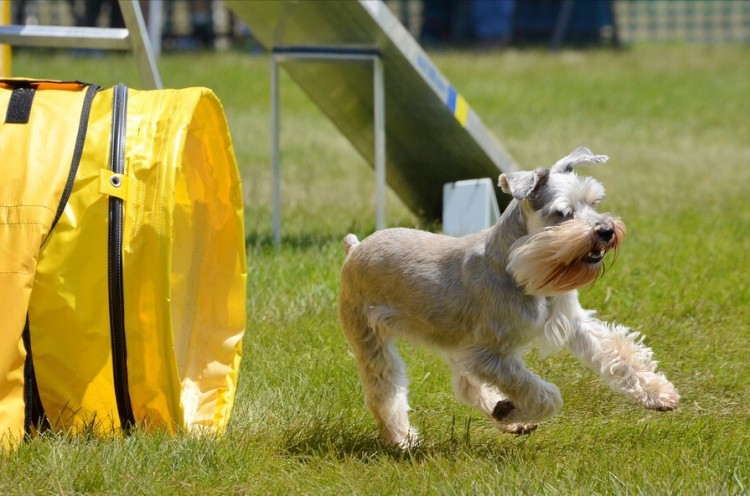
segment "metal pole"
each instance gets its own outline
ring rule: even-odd
[[[150,0],[148,3],[148,24],[147,28],[154,56],[157,58],[161,55],[161,44],[163,15],[163,0]]]
[[[373,57],[374,77],[374,96],[373,107],[374,117],[374,139],[375,149],[374,154],[376,181],[376,229],[381,230],[385,228],[386,222],[386,173],[385,150],[385,100],[383,70],[383,65],[380,56]]]
[[[281,204],[280,99],[279,65],[290,60],[338,61],[345,62],[364,62],[369,61],[373,63],[373,114],[374,162],[376,181],[375,193],[376,211],[375,228],[382,231],[386,225],[386,176],[385,89],[383,64],[379,54],[371,50],[363,51],[327,49],[312,47],[307,49],[280,47],[273,50],[270,57],[271,67],[271,120],[272,154],[272,236],[274,246],[279,247],[281,243]]]
[[[271,66],[271,124],[272,146],[272,233],[274,246],[278,248],[281,243],[281,183],[280,160],[280,146],[279,142],[280,122],[279,85],[279,72],[278,65],[275,54],[271,54],[270,58]]]
[[[145,22],[139,5],[136,0],[119,0],[119,4],[124,21],[129,33],[129,39],[132,52],[135,58],[142,81],[147,89],[162,89],[163,87],[146,29]]]
[[[562,45],[569,26],[572,13],[575,6],[575,0],[564,0],[557,18],[554,29],[550,47],[552,51],[559,51]]]

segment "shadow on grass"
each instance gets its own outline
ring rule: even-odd
[[[487,435],[472,434],[470,419],[461,430],[454,429],[455,425],[450,427],[446,433],[433,432],[422,438],[418,446],[403,449],[382,443],[376,432],[366,432],[353,426],[347,426],[345,421],[322,423],[316,426],[299,427],[285,432],[282,449],[287,455],[295,457],[303,461],[324,456],[332,457],[338,460],[354,459],[365,463],[387,458],[397,461],[410,461],[419,462],[435,458],[480,457],[501,462],[524,462],[534,457],[534,453],[539,449],[538,443],[529,446],[530,435],[514,436],[500,433]]]

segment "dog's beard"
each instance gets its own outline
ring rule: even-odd
[[[507,268],[518,284],[526,293],[544,296],[553,296],[586,286],[594,282],[604,269],[603,256],[609,251],[618,247],[625,233],[625,225],[620,219],[613,219],[614,236],[610,242],[602,243],[590,225],[574,220],[567,221],[559,225],[545,228],[537,232],[518,239],[511,247]]]

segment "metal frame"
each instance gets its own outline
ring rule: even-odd
[[[248,26],[254,37],[273,57],[274,51],[283,52],[285,48],[299,47],[319,52],[329,47],[377,52],[383,67],[384,98],[387,105],[385,123],[387,185],[414,213],[425,219],[440,220],[442,212],[442,191],[445,183],[485,177],[495,178],[502,172],[517,170],[518,166],[457,89],[446,79],[427,54],[391,11],[389,5],[380,0],[330,0],[324,1],[274,0],[224,0],[226,5]],[[322,62],[288,61],[283,68],[290,78],[322,112],[372,167],[376,167],[375,147],[381,148],[373,138],[373,94],[370,87],[373,75],[369,66],[362,63],[339,63],[331,60]],[[507,204],[507,197],[497,199]]]
[[[386,200],[385,107],[385,91],[382,59],[379,51],[367,49],[343,49],[327,47],[306,47],[278,47],[272,50],[270,58],[271,64],[271,114],[272,148],[272,232],[274,245],[278,247],[281,243],[281,180],[280,157],[280,113],[279,64],[285,61],[302,60],[306,61],[367,62],[373,63],[373,110],[374,148],[376,216],[376,230],[384,229],[386,224]]]
[[[101,49],[131,51],[137,64],[141,79],[147,89],[159,89],[163,87],[138,0],[118,0],[126,28],[69,27],[53,26],[12,25],[0,26],[0,43],[19,46],[76,48],[97,48]]]

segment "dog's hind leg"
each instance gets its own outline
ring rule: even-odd
[[[483,382],[462,370],[457,361],[446,355],[446,359],[453,372],[452,379],[453,390],[456,397],[460,402],[474,408],[493,421],[494,425],[503,432],[515,434],[527,434],[538,428],[536,423],[522,423],[508,424],[497,421],[493,415],[497,406],[505,404],[508,400],[496,387]]]
[[[372,323],[364,313],[342,304],[340,313],[341,323],[346,337],[355,356],[358,371],[365,395],[365,404],[375,419],[384,442],[404,447],[415,445],[418,439],[417,431],[410,426],[408,416],[408,380],[405,373],[405,366],[394,345],[393,339]]]
[[[656,372],[657,362],[652,359],[652,350],[643,344],[639,334],[622,325],[604,323],[593,317],[587,312],[581,310],[578,322],[568,344],[572,354],[599,374],[601,378],[615,390],[633,397],[646,408],[665,411],[676,409],[680,397],[678,392],[663,374]]]

